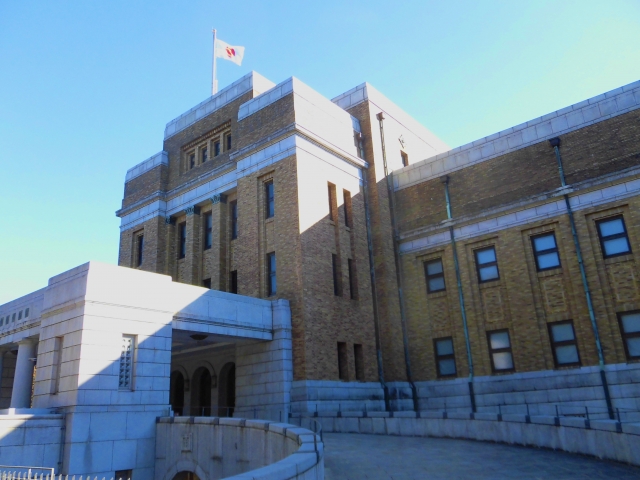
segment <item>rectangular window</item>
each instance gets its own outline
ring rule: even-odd
[[[137,248],[137,263],[136,261],[137,267],[143,266],[142,265],[143,261],[144,243],[144,236],[145,235],[141,234],[137,236],[136,244]]]
[[[537,270],[540,271],[548,270],[560,267],[560,262],[557,245],[554,233],[546,233],[531,238],[536,264]]]
[[[434,339],[434,347],[438,377],[443,377],[456,376],[457,373],[455,359],[453,341],[451,337]]]
[[[208,160],[207,149],[205,146],[201,151],[201,163],[203,163],[207,161]]]
[[[340,296],[339,281],[338,269],[337,260],[337,256],[336,254],[332,254],[332,262],[333,284],[334,296]]]
[[[226,138],[226,150],[231,150],[232,146],[232,138],[231,134],[227,134],[225,138]]]
[[[203,280],[203,287],[206,288],[211,289],[211,278],[208,278]]]
[[[0,326],[2,326],[4,322],[4,317],[0,317]]]
[[[25,318],[29,317],[29,308],[26,308],[25,313]]]
[[[621,215],[616,217],[604,219],[596,222],[601,247],[604,258],[608,258],[631,253],[630,245],[623,216]]]
[[[22,319],[22,315],[23,313],[21,309],[18,314],[18,320],[21,320]]]
[[[133,390],[133,372],[134,364],[135,342],[135,336],[131,335],[122,335],[121,354],[119,364],[119,390]]]
[[[514,370],[514,366],[510,341],[509,333],[507,329],[487,332],[492,368],[493,372],[510,371]]]
[[[364,154],[364,150],[362,138],[362,134],[360,132],[354,131],[354,144],[357,150],[357,154],[359,158],[363,159],[365,158]]]
[[[230,272],[230,293],[238,294],[238,281],[237,270],[235,270]]]
[[[231,239],[236,239],[238,236],[238,210],[237,201],[232,201],[230,205],[231,209]]]
[[[193,152],[189,154],[189,169],[191,169],[195,167],[196,157],[195,152]]]
[[[493,281],[499,279],[499,274],[495,249],[492,245],[491,247],[480,249],[475,251],[476,265],[479,283]]]
[[[59,391],[60,380],[62,359],[63,345],[63,337],[56,337],[52,340],[54,340],[53,352],[52,365],[52,371],[50,393],[53,394],[57,394]]]
[[[348,362],[347,348],[347,344],[344,342],[337,342],[338,352],[338,361],[339,379],[347,381],[348,379],[348,370],[347,366]]]
[[[187,236],[187,227],[186,222],[183,222],[178,225],[179,233],[179,258],[185,258],[186,254]]]
[[[132,480],[132,470],[117,470],[119,471],[115,471],[115,475],[114,479],[117,480]]]
[[[328,191],[329,213],[329,217],[331,221],[336,221],[337,198],[336,197],[336,186],[328,182]]]
[[[624,313],[618,314],[620,328],[623,339],[626,355],[628,360],[636,359],[640,359],[640,311]]]
[[[344,216],[345,226],[351,227],[351,214],[350,216],[352,204],[351,199],[351,195],[349,191],[343,190],[343,204]]]
[[[275,211],[274,186],[273,181],[269,181],[264,184],[265,186],[265,194],[266,218],[270,218],[274,217]]]
[[[572,321],[563,321],[552,323],[548,325],[554,361],[556,367],[569,366],[580,366],[580,361],[576,339]]]
[[[357,299],[358,295],[357,294],[357,277],[355,265],[355,260],[351,259],[348,259],[348,270],[349,278],[350,294],[350,298],[353,300]]]
[[[221,152],[221,146],[220,141],[215,141],[214,144],[214,157],[217,157]]]
[[[277,291],[276,272],[276,257],[274,252],[267,254],[267,263],[268,285],[267,292],[268,296],[276,295]]]
[[[15,322],[16,320],[16,313],[13,313],[12,316],[12,322]]]
[[[354,344],[355,371],[356,379],[358,381],[364,381],[365,379],[364,366],[363,349],[361,344]]]
[[[424,266],[428,293],[433,293],[446,290],[442,261],[441,258],[424,262]]]
[[[408,155],[404,152],[401,151],[401,155],[402,163],[403,167],[407,167],[409,164]]]
[[[204,249],[206,250],[212,248],[212,212],[209,212],[204,215]]]

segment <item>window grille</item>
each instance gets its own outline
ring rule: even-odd
[[[123,335],[122,340],[120,361],[119,368],[119,389],[124,390],[132,390],[133,367],[135,342],[135,337],[131,335]]]

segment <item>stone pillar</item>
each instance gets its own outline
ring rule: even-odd
[[[212,206],[212,252],[211,275],[212,289],[223,291],[227,291],[228,277],[229,274],[227,264],[227,246],[228,240],[227,231],[228,213],[226,195],[217,195],[211,198]]]
[[[193,205],[185,210],[186,216],[187,240],[185,260],[186,261],[185,270],[185,281],[190,284],[198,286],[202,286],[200,267],[202,260],[201,218],[200,213],[200,209]]]
[[[26,339],[17,343],[19,345],[15,371],[10,408],[29,408],[30,404],[33,378],[33,373],[35,362],[31,359],[36,357],[36,341]]]

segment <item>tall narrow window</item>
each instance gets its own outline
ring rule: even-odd
[[[179,233],[179,258],[184,258],[186,255],[187,233],[187,227],[186,222],[183,222],[178,225]]]
[[[59,391],[61,369],[63,348],[63,337],[55,337],[54,339],[52,365],[51,385],[50,392],[52,394],[57,394]]]
[[[344,342],[337,342],[338,352],[338,371],[340,380],[348,380],[348,366],[347,344]]]
[[[215,141],[214,144],[214,157],[217,157],[221,152],[221,146],[220,141]]]
[[[211,284],[212,286],[211,279],[212,278],[208,278],[203,280],[203,287],[206,288],[211,289]]]
[[[119,363],[119,390],[132,390],[133,382],[134,352],[135,354],[135,336],[131,335],[123,335],[122,338],[120,362]]]
[[[207,161],[208,159],[208,152],[206,147],[205,147],[201,149],[201,163],[203,163]]]
[[[499,274],[495,249],[492,245],[491,247],[481,249],[475,251],[476,265],[479,282],[485,282],[497,280],[499,279]]]
[[[339,297],[340,293],[339,284],[339,279],[337,255],[336,254],[332,254],[332,264],[333,284],[334,295]]]
[[[144,236],[145,235],[142,234],[138,235],[136,240],[137,252],[137,260],[136,264],[138,267],[142,266],[143,262],[144,242]]]
[[[401,151],[401,158],[403,167],[405,167],[409,165],[408,155],[404,152]]]
[[[269,181],[264,184],[265,186],[265,194],[266,218],[270,218],[274,217],[275,213],[275,205],[274,190],[274,186],[273,181]]]
[[[276,272],[276,257],[274,252],[267,254],[267,263],[268,283],[267,287],[268,296],[276,295],[277,291]]]
[[[336,192],[336,186],[328,182],[328,195],[329,213],[329,217],[331,221],[336,221],[336,209],[337,205]]]
[[[233,201],[230,203],[231,225],[231,239],[236,239],[238,236],[238,210],[237,201]]]
[[[563,321],[559,322],[548,324],[554,360],[556,367],[569,366],[580,366],[580,359],[574,329],[571,321]]]
[[[238,294],[238,279],[237,270],[235,270],[230,272],[230,293]]]
[[[204,215],[204,249],[210,249],[212,246],[212,212],[209,212]]]
[[[424,266],[428,293],[433,293],[446,290],[442,261],[441,258],[430,261],[424,262]]]
[[[640,359],[640,311],[618,314],[620,328],[623,339],[627,360]]]
[[[434,347],[436,360],[436,364],[438,377],[442,377],[455,376],[457,372],[456,367],[453,342],[452,337],[434,339]]]
[[[351,299],[354,300],[358,298],[357,283],[357,277],[355,265],[355,260],[351,259],[348,259],[348,272],[349,276],[350,296]]]
[[[364,362],[363,353],[363,349],[361,344],[354,344],[355,371],[356,380],[361,381],[365,381]]]
[[[132,478],[132,470],[130,469],[128,470],[121,470],[115,471],[115,480],[131,480]],[[193,478],[192,476],[188,478]]]
[[[362,138],[362,134],[360,132],[354,131],[354,144],[357,150],[357,154],[359,158],[363,159],[365,158],[364,149]]]
[[[616,217],[604,219],[597,222],[597,226],[600,243],[604,258],[608,258],[631,253],[630,245],[624,220],[622,215]]]
[[[345,226],[351,227],[351,207],[352,209],[351,195],[349,191],[343,190],[343,204],[344,216]]]
[[[29,317],[29,310],[31,309],[27,308],[26,307],[25,314],[25,318]]]
[[[189,154],[189,169],[195,168],[196,158],[195,152],[193,152]]]
[[[509,333],[507,329],[487,332],[492,368],[493,372],[508,371],[514,370],[514,366],[510,341]]]
[[[536,265],[538,271],[548,270],[560,267],[560,261],[554,232],[544,234],[532,237],[532,242]]]
[[[225,138],[226,138],[226,150],[231,150],[232,146],[232,138],[231,134],[227,134]]]

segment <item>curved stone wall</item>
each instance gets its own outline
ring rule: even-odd
[[[157,421],[155,480],[172,480],[181,472],[193,472],[202,480],[225,478],[244,479],[324,479],[324,458],[323,445],[319,437],[309,430],[294,425],[257,420],[248,420],[236,418],[202,417],[162,417]]]

